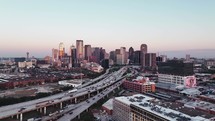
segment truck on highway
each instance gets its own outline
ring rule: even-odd
[[[77,92],[77,89],[72,89],[74,90],[69,90],[68,93],[72,93]]]

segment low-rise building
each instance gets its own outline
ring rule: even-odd
[[[173,84],[177,86],[182,85],[185,87],[190,88],[195,87],[196,85],[196,77],[194,76],[182,76],[174,75],[162,74],[158,74],[158,82],[167,83]]]
[[[102,109],[106,111],[108,115],[112,115],[113,107],[113,99],[110,99],[102,105]]]
[[[125,80],[123,83],[123,87],[129,90],[130,90],[141,93],[151,92],[155,92],[155,83],[153,82],[151,82],[145,78],[141,77],[136,78],[138,79],[130,80]]]
[[[114,98],[113,103],[113,119],[116,121],[210,121],[210,120],[200,116],[191,116],[182,112],[164,107],[160,105],[157,105],[153,102],[155,102],[155,99],[145,95],[137,94],[132,96],[126,97],[118,97]]]
[[[31,61],[29,62],[23,61],[25,62],[18,62],[18,67],[21,68],[32,68],[33,67],[33,63]]]

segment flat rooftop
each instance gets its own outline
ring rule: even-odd
[[[180,120],[187,121],[208,121],[210,120],[199,116],[191,116],[184,113],[180,112],[179,111],[168,108],[161,105],[155,105],[157,104],[152,102],[158,102],[157,99],[144,95],[140,94],[137,94],[132,96],[126,97],[116,97],[115,99],[124,103],[128,105],[134,105],[145,110],[162,117],[167,119],[171,121],[176,121]]]
[[[110,99],[101,106],[105,107],[110,110],[113,110],[113,99]]]

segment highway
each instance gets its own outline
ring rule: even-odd
[[[90,89],[94,89],[90,91],[96,91],[96,90],[104,88],[110,85],[111,84],[111,80],[118,78],[121,73],[123,74],[125,69],[123,68],[121,68],[121,69],[117,71],[110,74],[107,72],[99,77],[92,80],[88,83],[86,84],[88,85],[97,81],[100,79],[102,79],[102,80],[96,83],[86,87],[80,88],[77,91],[77,92],[70,94],[64,92],[62,93],[57,94],[47,97],[34,100],[26,102],[15,104],[7,106],[0,107],[0,119],[4,119],[4,118],[18,114],[19,114],[31,111],[36,109],[37,107],[35,106],[39,103],[43,102],[45,103],[46,101],[46,105],[44,105],[44,107],[47,106],[59,103],[60,102],[71,99],[72,98],[78,97],[82,95],[87,94]],[[73,95],[73,97],[70,96]]]
[[[122,80],[120,81],[117,83],[116,83],[110,87],[106,89],[100,93],[88,99],[87,100],[76,105],[75,108],[73,107],[67,109],[64,111],[69,113],[65,114],[63,114],[65,115],[57,120],[60,121],[69,121],[73,119],[79,115],[84,111],[88,109],[91,106],[101,99],[112,91],[118,87],[122,84]]]

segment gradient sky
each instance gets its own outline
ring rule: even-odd
[[[30,56],[43,57],[47,55],[51,55],[51,48],[57,48],[60,42],[64,42],[67,52],[70,45],[75,44],[75,40],[80,39],[84,39],[84,44],[88,44],[105,48],[108,51],[124,46],[128,49],[131,45],[135,49],[140,49],[140,44],[144,43],[148,44],[149,52],[156,52],[174,50],[199,49],[215,49],[215,0],[0,0],[0,57],[5,56],[9,57],[14,56],[25,56],[27,51],[30,52]]]

